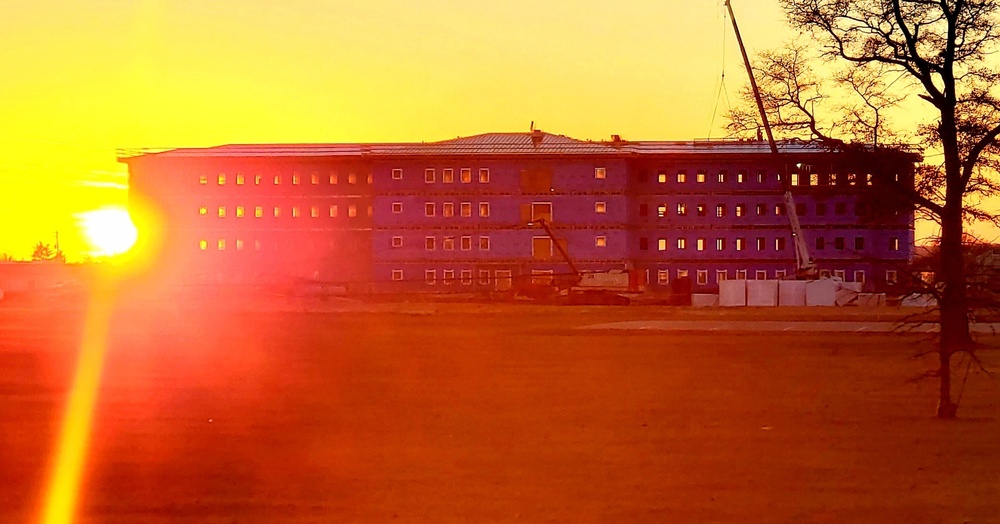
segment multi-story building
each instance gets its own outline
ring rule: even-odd
[[[132,193],[137,200],[152,201],[165,219],[164,262],[200,279],[253,281],[271,276],[293,276],[339,282],[357,289],[391,291],[450,291],[508,289],[517,278],[543,279],[570,272],[561,250],[583,271],[636,269],[651,290],[664,288],[687,276],[696,291],[712,292],[722,279],[782,278],[795,274],[794,240],[782,195],[790,185],[806,243],[822,271],[878,290],[891,289],[899,270],[912,258],[913,211],[879,205],[880,197],[899,186],[911,185],[916,154],[891,151],[831,152],[811,142],[780,143],[781,155],[775,155],[760,141],[635,142],[618,139],[596,143],[535,131],[527,133],[494,133],[431,143],[226,146],[121,156],[130,168]],[[554,241],[540,225],[543,220],[554,233]]]

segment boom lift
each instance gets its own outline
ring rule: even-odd
[[[764,108],[762,100],[742,38],[729,0],[725,0],[725,5],[730,16],[748,75],[750,83],[761,118],[771,152],[779,161],[779,165],[786,166],[781,180],[784,191],[783,199],[786,213],[789,218],[796,258],[796,277],[800,279],[815,279],[817,275],[817,265],[810,255],[801,227],[791,189],[791,182],[787,172],[787,164],[778,149]]]

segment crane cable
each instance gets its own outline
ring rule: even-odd
[[[721,76],[716,93],[713,110],[708,132],[708,138],[711,138],[715,119],[718,114],[720,99],[724,97],[726,104],[726,109],[731,111],[732,109],[725,83],[725,68],[726,46],[726,33],[727,35],[726,19],[727,15],[725,10],[723,10],[722,25],[722,44],[721,67]]]

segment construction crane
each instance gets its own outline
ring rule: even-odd
[[[741,52],[757,107],[758,108],[771,152],[779,161],[779,165],[786,166],[785,172],[781,178],[784,194],[783,199],[786,212],[789,219],[796,259],[796,278],[803,279],[814,279],[817,275],[817,266],[810,254],[802,230],[791,189],[790,178],[787,173],[787,163],[779,151],[770,126],[762,100],[731,4],[729,0],[725,0],[725,5],[728,11]]]

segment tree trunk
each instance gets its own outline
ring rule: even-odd
[[[967,309],[968,305],[962,240],[963,230],[961,200],[958,205],[947,205],[942,218],[942,228],[940,252],[940,272],[938,280],[943,286],[940,301],[940,321],[939,362],[940,392],[937,417],[949,419],[956,416],[957,406],[951,400],[951,372],[950,359],[956,352],[968,349],[971,342]]]

